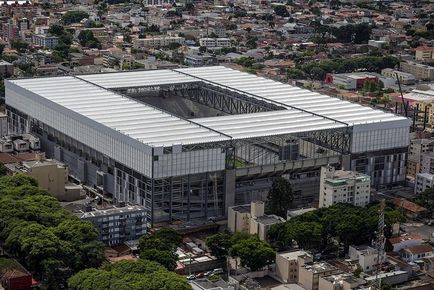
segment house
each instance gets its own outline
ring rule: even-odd
[[[397,237],[389,238],[387,242],[387,244],[390,250],[394,252],[398,252],[402,249],[411,247],[423,244],[425,242],[424,241],[420,235],[416,234],[407,234]]]
[[[427,244],[420,244],[422,245],[418,245],[406,248],[400,250],[399,253],[402,259],[407,262],[414,262],[423,258],[430,257],[434,255],[434,250],[432,246]]]
[[[0,286],[4,288],[4,290],[30,290],[37,286],[38,282],[34,280],[30,272],[25,268],[17,261],[13,259],[0,258]]]
[[[403,209],[406,215],[411,218],[417,218],[426,213],[427,209],[403,198],[394,198],[394,204],[399,208]]]

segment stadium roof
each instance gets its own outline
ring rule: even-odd
[[[37,94],[42,97],[106,126],[151,146],[169,146],[175,144],[188,144],[203,143],[229,140],[229,137],[193,122],[176,117],[160,110],[79,79],[71,76],[66,77],[44,78],[13,80],[11,82]]]
[[[241,92],[253,97],[290,108],[295,108],[303,110],[352,125],[400,120],[404,120],[407,118],[384,112],[332,97],[278,82],[221,66],[205,67],[180,69],[174,70],[185,74],[232,90]]]
[[[220,66],[191,68],[172,70],[159,70],[126,72],[73,76],[10,80],[14,84],[33,92],[46,99],[151,146],[169,146],[177,144],[188,144],[205,143],[244,138],[286,134],[344,127],[351,125],[403,120],[406,118],[387,113],[303,89]],[[118,88],[142,87],[197,82],[209,83],[284,107],[286,110],[195,119],[188,120],[177,117],[169,113],[117,93],[110,89]]]

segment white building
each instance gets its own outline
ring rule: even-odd
[[[349,256],[352,261],[357,261],[363,271],[364,272],[368,272],[373,270],[376,269],[376,265],[378,264],[378,250],[369,246],[350,246],[349,249]],[[383,260],[384,262],[385,255],[384,253]]]
[[[200,46],[203,46],[209,48],[226,48],[231,47],[231,40],[228,38],[200,38],[199,40]]]
[[[364,174],[352,171],[337,170],[337,172],[333,166],[326,166],[321,169],[320,194],[319,207],[327,207],[339,203],[349,203],[358,206],[366,206],[370,201],[370,177]]]
[[[434,175],[429,173],[420,173],[416,175],[415,192],[415,194],[417,194],[421,193],[427,189],[432,188],[434,184]]]
[[[234,232],[245,232],[251,234],[257,234],[261,240],[266,240],[267,236],[268,230],[272,225],[283,222],[286,220],[275,215],[265,215],[264,211],[265,209],[265,203],[261,201],[253,201],[250,205],[246,205],[231,207],[229,207],[228,212],[228,227],[229,231]]]
[[[396,78],[397,74],[401,84],[414,84],[416,80],[415,76],[409,73],[401,72],[403,71],[394,70],[390,68],[386,68],[381,71],[381,75],[385,77],[390,78],[396,80]]]
[[[302,264],[307,258],[307,262],[312,262],[313,260],[312,256],[306,252],[302,250],[297,250],[299,251],[295,251],[280,253],[276,253],[276,266],[275,271],[277,276],[285,283],[293,283],[298,281],[298,276],[299,260]],[[300,260],[301,257],[301,262]]]
[[[8,135],[8,128],[7,119],[7,115],[3,113],[0,113],[0,138],[4,136]]]
[[[32,38],[32,43],[36,45],[52,49],[57,46],[59,40],[57,36],[45,35],[33,35]]]
[[[185,40],[183,37],[175,36],[157,36],[155,37],[141,38],[137,38],[133,40],[133,47],[138,49],[143,48],[153,48],[164,47],[169,45],[173,43],[176,43],[182,45],[184,44]]]
[[[143,0],[142,2],[145,7],[156,6],[161,6],[168,5],[172,3],[172,1],[168,0]]]

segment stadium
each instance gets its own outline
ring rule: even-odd
[[[302,206],[315,202],[318,197],[320,166],[331,164],[369,174],[374,186],[396,184],[404,181],[410,123],[409,119],[342,100],[221,66],[124,72],[14,80],[5,81],[9,131],[17,134],[32,133],[40,137],[42,146],[47,155],[67,163],[73,178],[118,201],[125,201],[144,205],[149,209],[148,220],[151,224],[178,220],[185,221],[225,216],[227,207],[265,198],[274,178],[281,175],[290,181],[296,198],[295,204]]]

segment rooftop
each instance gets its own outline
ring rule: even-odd
[[[314,263],[310,263],[306,264],[303,266],[302,267],[311,272],[317,273],[326,272],[334,270],[336,270],[336,267],[326,262],[318,262]]]
[[[298,251],[293,251],[281,253],[278,253],[278,255],[288,260],[294,260],[301,256],[308,255],[309,255],[306,251],[300,250],[296,250]]]
[[[86,118],[89,122],[93,121],[153,147],[207,143],[254,137],[288,134],[339,128],[355,125],[385,122],[396,124],[402,122],[403,126],[410,124],[406,118],[349,102],[261,77],[220,66],[209,67],[139,71],[108,73],[74,76],[53,77],[10,80],[6,81],[6,86],[14,86],[34,94],[52,107],[60,106]],[[276,105],[282,109],[278,111],[212,117],[208,118],[184,119],[147,104],[138,101],[116,92],[115,90],[131,88],[151,88],[155,86],[185,85],[199,82],[205,83],[241,94],[251,98]]]
[[[136,212],[141,212],[146,210],[147,209],[143,206],[135,205],[130,205],[123,207],[119,207],[113,206],[112,208],[102,209],[92,209],[92,211],[86,212],[81,211],[75,214],[79,217],[83,219],[101,216],[107,216],[131,213]]]

